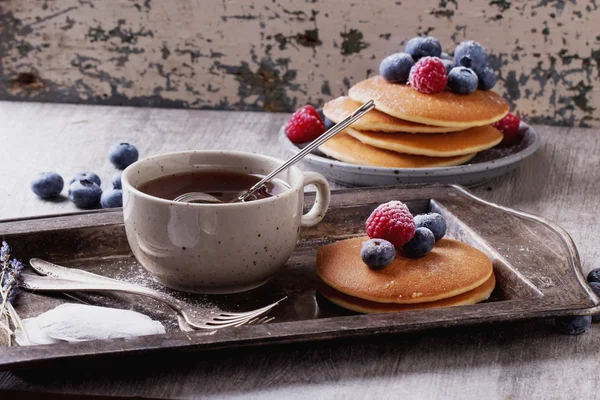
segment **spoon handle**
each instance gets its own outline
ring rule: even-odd
[[[373,100],[370,100],[361,106],[350,115],[324,133],[305,147],[298,153],[273,171],[246,191],[243,192],[232,201],[233,202],[242,201],[259,189],[266,183],[272,179],[278,174],[284,170],[298,162],[308,154],[334,136],[335,136],[375,107]]]

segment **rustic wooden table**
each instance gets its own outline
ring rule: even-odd
[[[59,366],[51,370],[37,370],[0,374],[0,393],[35,392],[96,395],[193,398],[311,398],[316,399],[345,398],[465,398],[469,399],[592,398],[599,387],[597,373],[600,367],[600,329],[597,325],[581,336],[567,336],[555,332],[551,320],[434,331],[358,341],[320,343],[172,357],[163,359],[122,359],[100,364],[93,362]],[[89,170],[101,175],[105,189],[114,170],[107,159],[108,148],[114,143],[125,141],[135,144],[143,156],[188,149],[236,149],[285,157],[276,139],[278,129],[289,116],[284,114],[129,108],[0,102],[0,219],[76,211],[68,201],[45,202],[38,199],[29,191],[29,182],[36,173],[47,170],[58,172],[68,180],[76,171]],[[492,201],[549,218],[565,228],[573,237],[580,251],[585,272],[599,265],[598,226],[600,135],[598,130],[536,126],[543,140],[543,147],[516,171],[473,190],[477,195]]]

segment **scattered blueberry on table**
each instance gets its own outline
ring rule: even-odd
[[[120,169],[124,169],[131,164],[137,161],[139,157],[138,150],[132,145],[128,143],[120,143],[115,145],[110,149],[109,154],[109,160],[116,168]]]
[[[435,244],[435,237],[432,231],[424,227],[420,227],[415,230],[415,234],[413,238],[407,243],[403,246],[404,254],[408,257],[413,258],[417,258],[422,257],[426,255],[434,248]]]
[[[120,169],[119,171],[115,171],[111,178],[112,189],[103,194],[101,187],[101,179],[97,174],[87,171],[78,173],[70,180],[68,188],[68,198],[76,207],[84,209],[91,209],[100,207],[109,208],[122,207],[122,185],[121,181],[122,171],[120,171],[137,160],[139,156],[137,149],[133,145],[126,143],[119,143],[111,148],[109,154],[109,159],[113,165]],[[51,198],[59,195],[64,187],[64,183],[63,179],[59,174],[51,172],[45,172],[38,175],[31,183],[31,190],[38,196],[43,199]]]
[[[447,226],[446,221],[440,214],[436,213],[428,213],[426,214],[420,214],[414,217],[415,225],[418,228],[423,227],[429,229],[433,234],[436,242],[441,239],[445,236]]]
[[[112,189],[102,193],[100,200],[100,205],[101,203],[102,208],[113,208],[122,207],[122,189]]]
[[[71,184],[76,181],[87,180],[91,182],[95,183],[99,186],[101,186],[101,181],[100,177],[96,174],[92,172],[79,172],[81,173],[77,173],[70,181],[69,184]]]
[[[114,189],[121,189],[122,187],[121,179],[122,173],[122,171],[116,171],[112,176],[111,182]]]
[[[68,197],[78,208],[87,209],[96,208],[99,204],[102,193],[102,189],[96,183],[86,180],[79,181],[74,181],[69,187]]]
[[[372,269],[380,269],[385,267],[391,263],[395,259],[396,250],[392,243],[382,239],[371,239],[364,242],[361,247],[360,255],[364,263]]]
[[[600,268],[596,268],[589,272],[587,276],[587,282],[591,283],[594,282],[600,282]]]
[[[597,296],[600,296],[600,282],[596,282],[596,281],[589,282],[589,274],[588,276],[588,281],[591,288]],[[600,313],[597,314],[593,315],[592,316],[592,322],[600,322]],[[592,271],[593,272],[597,270]]]
[[[566,317],[557,317],[555,320],[555,324],[558,330],[563,333],[568,334],[574,335],[578,335],[586,331],[591,327],[592,317],[590,316],[568,316]]]
[[[31,184],[31,189],[35,194],[41,198],[46,199],[58,196],[61,192],[64,186],[64,182],[62,177],[58,174],[53,172],[43,172],[36,177]]]

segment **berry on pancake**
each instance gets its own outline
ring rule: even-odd
[[[419,258],[424,256],[428,254],[434,247],[435,243],[435,239],[434,235],[431,230],[424,227],[420,227],[415,230],[414,237],[407,243],[403,246],[403,250],[405,255],[410,258]]]
[[[376,238],[386,240],[393,244],[396,248],[400,248],[405,244],[412,239],[415,233],[415,223],[413,217],[408,208],[405,204],[399,201],[390,201],[379,206],[372,212],[366,222],[366,231],[368,236],[372,239]]]
[[[448,86],[452,92],[459,94],[468,94],[473,92],[477,89],[478,85],[478,78],[474,71],[469,68],[459,66],[452,69],[448,75]]]
[[[408,53],[397,53],[386,57],[380,64],[379,69],[379,73],[387,82],[405,84],[408,80],[410,71],[414,64],[413,58]]]
[[[491,125],[500,131],[504,135],[503,139],[498,146],[505,147],[513,145],[519,142],[520,138],[519,128],[520,120],[515,114],[508,113],[504,118],[497,122]]]
[[[385,267],[393,261],[395,257],[396,251],[393,245],[388,241],[381,239],[371,239],[364,242],[361,247],[360,255],[364,263],[372,269],[380,269]]]
[[[424,57],[440,57],[442,53],[440,44],[438,40],[433,37],[428,36],[426,37],[417,37],[410,39],[407,43],[405,47],[405,52],[412,56],[413,60],[416,61]]]
[[[480,44],[472,40],[468,40],[460,43],[456,48],[454,53],[456,64],[462,66],[473,69],[477,73],[487,66],[488,58],[485,48]]]
[[[443,92],[447,86],[448,78],[446,71],[446,67],[440,58],[432,57],[426,57],[419,60],[411,69],[409,79],[410,84],[419,92],[429,94]]]
[[[285,129],[288,138],[294,143],[304,143],[314,140],[326,131],[325,126],[319,114],[314,107],[310,105],[306,105],[295,112],[286,124]]]
[[[478,90],[488,90],[492,89],[495,85],[497,80],[496,76],[493,70],[488,66],[486,66],[481,70],[477,72],[478,80]]]
[[[415,224],[417,228],[423,227],[429,229],[433,234],[435,238],[435,241],[442,239],[445,235],[447,227],[444,217],[437,213],[428,213],[426,214],[421,214],[414,217]]]

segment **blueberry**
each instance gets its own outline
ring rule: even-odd
[[[325,116],[323,120],[324,122],[325,128],[328,130],[336,124],[333,121],[326,117]]]
[[[456,65],[453,59],[441,59],[442,63],[445,65],[446,69],[446,73],[449,74],[450,72]]]
[[[428,36],[429,37],[416,37],[409,40],[405,47],[405,52],[412,56],[413,60],[417,61],[421,58],[429,56],[434,57],[441,57],[441,46],[438,40],[432,37]]]
[[[109,152],[109,160],[116,168],[120,169],[124,169],[131,164],[137,161],[139,156],[137,149],[134,146],[127,143],[119,143],[111,148]]]
[[[396,53],[387,57],[380,63],[379,70],[379,74],[387,81],[393,83],[403,83],[401,84],[407,83],[411,68],[415,64],[413,59],[408,53]]]
[[[417,258],[422,257],[429,253],[433,248],[435,244],[435,239],[434,235],[431,230],[424,227],[418,227],[415,231],[414,237],[407,243],[403,246],[404,254],[408,257],[413,258]]]
[[[587,276],[587,282],[600,282],[600,268],[596,268],[589,272],[589,273]]]
[[[121,179],[122,173],[122,171],[116,171],[112,176],[112,185],[114,189],[121,189],[122,187]]]
[[[360,254],[364,263],[368,265],[372,269],[380,269],[385,267],[388,265],[394,260],[396,251],[393,245],[388,241],[381,239],[372,239],[365,241],[362,245]]]
[[[600,283],[592,281],[591,283],[589,280],[590,276],[588,274],[588,281],[590,286],[596,295],[600,297]],[[592,321],[595,322],[599,322],[600,320],[600,313],[597,314],[593,315],[592,316]],[[593,272],[597,270],[592,271]]]
[[[74,181],[69,187],[68,198],[79,208],[88,209],[97,207],[99,203],[102,193],[100,186],[93,182],[84,179],[80,181]]]
[[[100,177],[96,174],[91,172],[79,172],[81,173],[77,173],[70,181],[69,184],[71,184],[76,181],[87,180],[96,184],[101,187],[101,181]]]
[[[483,90],[490,90],[495,86],[497,78],[493,70],[488,66],[487,66],[477,73],[479,81],[478,89]]]
[[[122,207],[122,189],[112,189],[102,193],[100,200],[101,206],[104,208],[111,208]]]
[[[448,76],[448,86],[452,92],[459,94],[468,94],[473,92],[477,89],[478,85],[478,78],[474,71],[469,68],[458,66],[451,70]]]
[[[454,60],[454,58],[447,53],[442,51],[439,58],[443,60]]]
[[[414,217],[414,220],[416,228],[420,228],[421,227],[429,229],[433,234],[436,242],[437,241],[444,237],[446,232],[447,226],[444,217],[437,213],[429,213],[425,214],[421,214]]]
[[[462,66],[473,69],[474,71],[479,72],[487,66],[488,58],[485,48],[477,42],[471,40],[460,42],[460,44],[456,47],[454,54],[456,64]]]
[[[592,319],[590,316],[569,316],[565,317],[559,317],[555,319],[555,324],[559,331],[566,334],[577,335],[582,333],[589,329],[591,325]]]
[[[44,199],[53,197],[58,196],[61,192],[64,186],[64,182],[62,177],[56,173],[52,172],[43,172],[38,175],[31,183],[31,190],[39,197]]]

